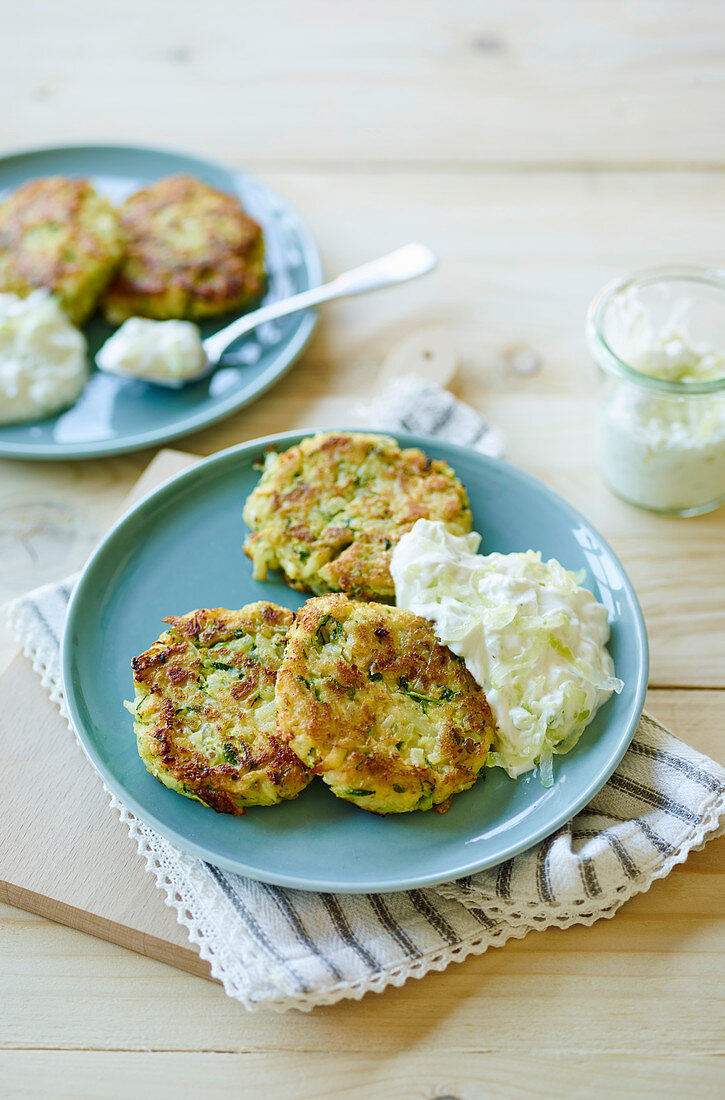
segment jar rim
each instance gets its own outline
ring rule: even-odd
[[[616,278],[605,285],[595,296],[588,309],[586,319],[586,335],[590,351],[598,364],[611,373],[652,391],[674,395],[678,397],[725,393],[725,376],[707,381],[679,381],[657,378],[639,371],[617,355],[606,340],[603,331],[603,322],[605,311],[615,297],[632,287],[649,285],[660,282],[688,282],[715,287],[725,293],[725,270],[721,269],[679,265],[646,268],[628,276]]]

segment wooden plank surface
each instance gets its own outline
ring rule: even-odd
[[[313,1053],[280,1055],[274,1059],[284,1077],[296,1081],[295,1094],[330,1100],[383,1097],[387,1100],[491,1100],[535,1100],[555,1096],[576,1096],[578,1100],[601,1100],[603,1081],[626,1080],[629,1094],[647,1100],[661,1100],[662,1061],[653,1058],[562,1055],[495,1055],[476,1053],[462,1060],[457,1051],[437,1055],[433,1067],[423,1055],[412,1060],[398,1056],[376,1058],[374,1067],[366,1056]],[[261,1095],[274,1088],[278,1079],[268,1056],[255,1054],[218,1054],[55,1052],[24,1052],[0,1053],[0,1072],[16,1100],[51,1095],[57,1100],[97,1100],[99,1081],[103,1081],[103,1100],[124,1100],[129,1094],[152,1095],[155,1100],[178,1100],[179,1096],[201,1095],[212,1100],[233,1095]],[[696,1099],[717,1096],[722,1084],[722,1069],[718,1058],[667,1058],[668,1095]]]
[[[209,977],[209,966],[202,961],[147,871],[117,814],[110,810],[106,793],[54,704],[49,699],[28,659],[18,654],[0,678],[0,836],[0,900],[107,940],[204,977]],[[193,464],[197,457],[171,450],[159,452],[123,502],[123,511],[167,478]],[[28,760],[40,757],[55,781],[42,799],[28,808],[25,793],[32,779]]]
[[[0,853],[0,899],[197,974],[208,977],[208,966],[202,962],[146,869],[116,812],[110,809],[108,796],[26,658],[18,655],[0,679],[0,834],[4,838]],[[29,806],[26,793],[32,780],[32,760],[41,759],[54,780],[42,799]]]
[[[57,142],[60,130],[66,138],[113,137],[196,147],[257,163],[306,162],[392,164],[401,162],[476,165],[686,164],[723,166],[723,149],[714,136],[713,100],[725,86],[725,9],[715,0],[586,1],[476,0],[368,0],[338,5],[327,0],[270,0],[253,8],[223,0],[207,0],[203,9],[133,0],[97,19],[86,0],[27,0],[8,9],[3,25],[26,48],[5,51],[3,77],[14,96],[2,122],[6,143]]]
[[[437,274],[408,288],[330,306],[303,361],[259,403],[182,444],[201,455],[266,432],[349,421],[386,353],[407,334],[434,323],[455,334],[464,356],[458,392],[507,430],[510,459],[544,479],[585,512],[620,553],[643,601],[652,645],[651,710],[701,748],[721,757],[725,639],[721,593],[725,513],[683,522],[650,517],[614,500],[599,482],[592,458],[593,380],[582,332],[586,303],[607,277],[648,264],[673,260],[722,264],[725,6],[712,0],[551,0],[366,1],[274,0],[254,7],[211,0],[200,10],[138,0],[102,12],[87,0],[27,0],[4,11],[0,147],[104,138],[176,145],[254,168],[291,199],[313,228],[330,274],[415,237],[428,241],[442,257]],[[400,989],[305,1015],[249,1016],[214,984],[9,906],[0,907],[0,1092],[11,1097],[194,1096],[377,1097],[718,1097],[723,1094],[723,842],[701,851],[615,917],[591,927],[534,935]],[[0,601],[77,568],[152,455],[146,453],[90,463],[0,463]],[[542,370],[527,379],[511,374],[511,352],[523,346],[539,358]],[[0,668],[13,659],[15,643],[0,631]]]

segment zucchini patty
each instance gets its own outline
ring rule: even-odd
[[[312,777],[292,751],[277,739],[275,725],[275,683],[293,616],[291,611],[262,601],[233,612],[219,607],[164,619],[170,628],[148,650],[132,661],[136,694],[135,702],[125,704],[133,715],[139,753],[149,772],[167,787],[223,813],[244,814],[246,806],[271,805],[297,796]]]
[[[359,603],[339,594],[309,600],[296,616],[277,681],[277,735],[293,749],[297,756],[329,785],[336,796],[383,815],[442,805],[454,794],[472,786],[484,764],[493,735],[493,718],[484,693],[458,657],[437,641],[431,623],[410,612],[386,605]]]
[[[450,467],[442,460],[431,460],[419,449],[401,450],[395,440],[385,435],[320,433],[279,454],[268,453],[260,482],[247,499],[243,518],[252,531],[243,548],[253,562],[255,578],[265,579],[270,568],[281,568],[292,588],[319,594],[341,591],[362,599],[393,601],[396,594],[389,567],[394,546],[419,518],[443,521],[454,535],[471,531],[471,513],[466,492]]]
[[[196,321],[241,309],[260,295],[264,287],[264,245],[260,226],[247,216],[237,198],[187,175],[167,177],[128,197],[119,211],[125,254],[123,262],[103,301],[107,320],[118,324],[135,315],[155,319],[185,319]]]
[[[71,321],[77,325],[82,324],[94,310],[99,298],[120,260],[122,251],[118,218],[111,204],[97,193],[88,180],[55,176],[30,180],[19,188],[0,205],[0,291],[26,297],[35,289],[43,287],[55,295]]]

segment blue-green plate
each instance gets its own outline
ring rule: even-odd
[[[237,607],[264,598],[295,609],[304,599],[276,577],[271,583],[252,580],[250,561],[241,553],[246,530],[242,517],[243,501],[259,479],[254,464],[272,442],[283,449],[302,438],[301,433],[287,433],[248,443],[211,457],[166,483],[140,503],[116,525],[89,561],[71,601],[63,647],[64,690],[71,716],[86,753],[106,784],[139,818],[180,847],[224,868],[275,884],[320,891],[368,892],[417,887],[459,877],[499,863],[551,833],[587,803],[608,778],[629,744],[641,712],[647,682],[648,648],[640,607],[622,566],[599,534],[574,509],[540,483],[505,462],[429,438],[399,434],[401,444],[419,446],[452,465],[469,492],[475,528],[483,534],[483,551],[511,552],[533,547],[586,574],[586,583],[609,610],[612,624],[611,651],[625,690],[606,702],[571,753],[554,759],[555,784],[546,790],[533,773],[512,781],[499,769],[490,769],[474,788],[453,798],[449,813],[417,812],[380,818],[333,797],[319,778],[296,799],[273,808],[254,808],[242,817],[222,816],[163,787],[147,773],[137,754],[130,715],[123,709],[123,699],[132,697],[131,658],[146,649],[163,631],[162,617],[202,607]]]
[[[94,371],[76,404],[52,418],[0,428],[0,455],[34,459],[75,459],[117,454],[167,442],[220,420],[265,392],[292,364],[304,348],[312,332],[317,315],[310,310],[262,326],[230,347],[216,372],[196,383],[174,390]],[[301,292],[322,282],[319,255],[308,231],[291,206],[262,182],[216,163],[175,152],[140,147],[91,145],[40,149],[0,157],[0,201],[28,178],[57,174],[89,177],[99,191],[117,203],[149,182],[176,173],[191,174],[220,189],[237,195],[248,213],[262,225],[265,241],[268,284],[265,296],[250,308]],[[85,327],[91,360],[113,330],[98,314]],[[211,334],[234,318],[230,315],[201,325],[204,337]]]

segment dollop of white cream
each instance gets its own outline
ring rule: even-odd
[[[23,298],[10,294],[0,294],[0,423],[4,424],[44,418],[76,402],[88,378],[86,338],[72,324],[56,300],[47,291],[40,289]]]
[[[98,368],[106,372],[168,386],[180,386],[202,374],[207,366],[207,361],[198,327],[191,322],[175,320],[163,321],[134,317],[127,320],[103,345],[96,357]]]
[[[617,493],[632,502],[662,511],[688,511],[716,504],[725,494],[725,386],[720,394],[687,394],[687,384],[725,379],[725,355],[722,349],[690,335],[688,318],[693,304],[685,297],[673,300],[668,318],[658,327],[632,286],[618,305],[619,357],[642,375],[683,384],[680,394],[668,395],[613,377],[606,380],[600,408],[599,465],[606,480]]]
[[[487,764],[502,766],[513,778],[538,766],[545,786],[552,782],[552,753],[565,753],[574,746],[601,704],[624,685],[614,675],[613,661],[606,647],[609,636],[608,612],[580,582],[581,578],[553,559],[543,563],[539,552],[479,555],[480,536],[474,533],[459,537],[450,533],[440,521],[419,520],[394,548],[391,567],[397,604],[432,621],[438,638],[461,658],[485,692],[498,728]]]

